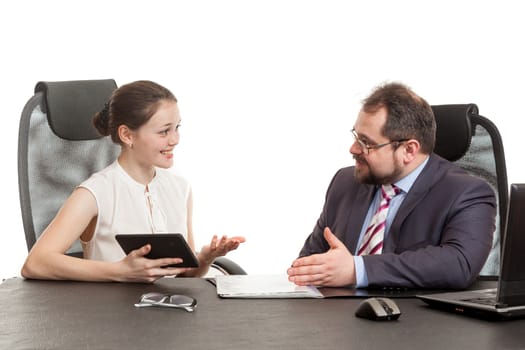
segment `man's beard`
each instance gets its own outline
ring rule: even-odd
[[[395,166],[393,171],[391,173],[384,175],[379,175],[374,172],[366,160],[358,156],[354,155],[354,159],[360,163],[365,165],[368,170],[365,174],[364,170],[367,170],[361,168],[361,172],[356,166],[354,169],[354,175],[358,181],[366,184],[375,185],[393,184],[399,177],[402,171],[399,167]]]

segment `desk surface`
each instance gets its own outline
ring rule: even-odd
[[[525,320],[499,322],[485,321],[432,309],[417,299],[395,299],[403,313],[398,321],[375,322],[354,317],[354,312],[362,299],[354,298],[259,300],[223,299],[217,298],[214,286],[205,280],[196,278],[164,279],[151,284],[63,282],[32,281],[15,278],[7,280],[0,285],[0,349],[7,349],[182,349],[426,349],[523,349],[525,345]],[[198,299],[198,308],[192,314],[182,310],[162,308],[136,308],[132,305],[139,300],[141,294],[153,291],[189,295]]]

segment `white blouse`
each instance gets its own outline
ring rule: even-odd
[[[156,174],[152,181],[146,186],[135,181],[120,165],[118,160],[99,172],[95,174],[78,186],[90,191],[95,198],[98,209],[98,215],[94,234],[90,242],[82,242],[84,253],[84,258],[96,260],[113,261],[121,260],[125,255],[115,238],[115,234],[152,233],[181,233],[187,240],[187,207],[190,190],[190,185],[185,179],[172,173],[167,169],[156,168]]]

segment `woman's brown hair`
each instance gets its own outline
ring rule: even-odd
[[[145,80],[141,80],[123,85],[114,91],[103,109],[95,114],[93,118],[93,124],[100,134],[105,136],[110,135],[113,141],[118,144],[122,143],[117,132],[120,125],[126,125],[130,130],[136,130],[149,121],[149,120],[156,112],[161,102],[165,100],[177,102],[176,97],[166,88],[154,82]]]

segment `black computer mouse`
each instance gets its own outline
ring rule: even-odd
[[[362,301],[356,310],[355,316],[373,320],[397,320],[401,314],[400,310],[396,303],[391,299],[383,297],[372,297],[374,298],[369,298]]]

